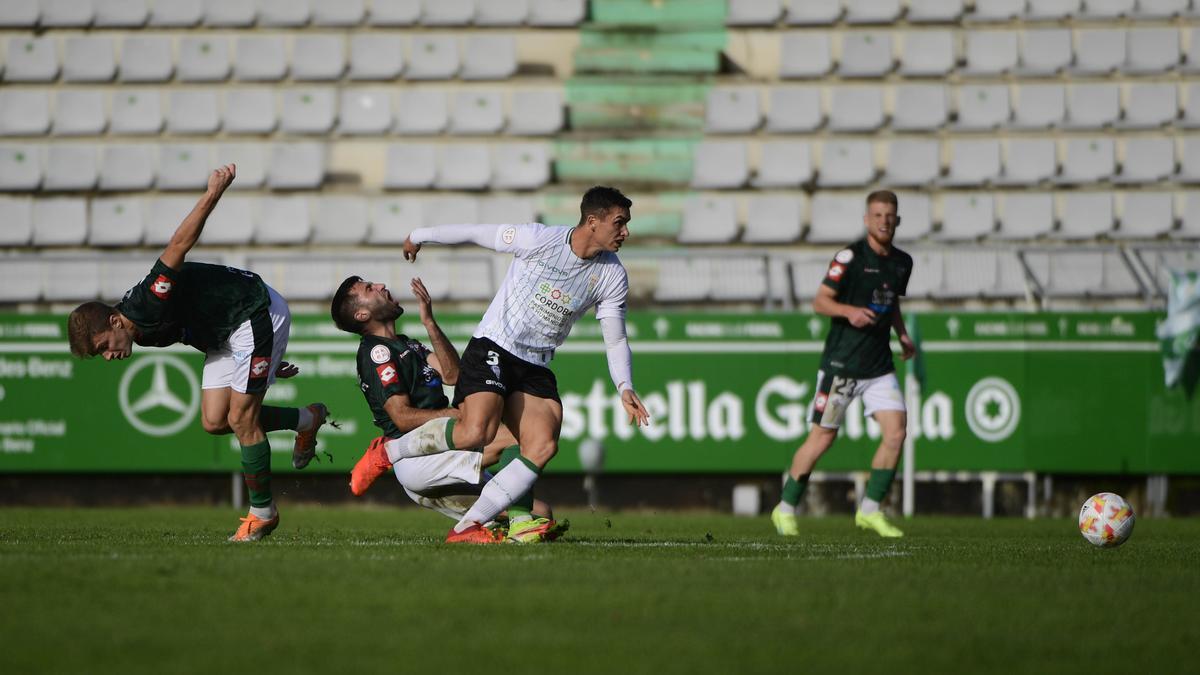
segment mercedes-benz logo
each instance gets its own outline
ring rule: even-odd
[[[1021,414],[1020,398],[1015,388],[1005,379],[993,376],[984,378],[975,384],[967,394],[965,414],[968,425],[978,438],[988,442],[999,442],[1012,435],[1019,423]]]
[[[189,425],[195,417],[200,407],[199,384],[195,374],[181,358],[168,355],[143,356],[125,371],[120,381],[118,394],[121,411],[132,426],[143,433],[152,436],[167,436],[175,434]],[[153,367],[148,390],[131,402],[130,386],[137,374],[148,367]],[[177,414],[177,418],[168,423],[148,422],[141,417],[144,413],[161,408]],[[182,400],[170,386],[169,381],[173,379],[178,381],[178,375],[167,376],[169,371],[180,373],[187,384],[187,401]]]

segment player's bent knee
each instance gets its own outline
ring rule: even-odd
[[[524,457],[540,467],[544,467],[556,454],[559,446],[556,442],[546,443],[534,444],[527,447],[522,445],[521,452]]]
[[[488,446],[495,438],[500,424],[480,423],[473,422],[463,419],[458,422],[455,427],[455,444],[461,448],[474,448]]]
[[[207,433],[214,435],[219,435],[231,433],[232,429],[229,424],[226,417],[215,418],[205,417],[202,420],[202,426]]]

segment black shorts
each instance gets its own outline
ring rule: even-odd
[[[468,395],[479,392],[494,392],[505,398],[516,392],[523,392],[540,398],[549,399],[561,403],[554,374],[546,367],[529,363],[511,354],[489,339],[473,337],[461,356],[459,377],[455,389],[453,405],[457,407]]]

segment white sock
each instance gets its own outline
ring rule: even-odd
[[[451,449],[446,439],[446,428],[451,418],[446,417],[432,419],[409,433],[412,437],[408,444],[409,456],[419,456],[438,453]]]
[[[310,430],[312,428],[314,421],[314,417],[312,411],[307,407],[298,408],[299,414],[296,431],[301,432]]]
[[[537,473],[520,460],[512,462],[492,478],[484,487],[475,503],[454,528],[455,532],[461,532],[474,524],[487,522],[494,519],[500,512],[507,508],[518,498],[531,489],[538,477]]]
[[[385,442],[385,449],[390,462],[394,465],[401,460],[404,459],[417,456],[410,453],[409,446],[410,435],[414,432],[410,432],[410,434],[406,434],[397,439],[390,439]]]
[[[263,507],[250,506],[249,512],[256,517],[265,520],[269,520],[275,517],[278,513],[276,507],[273,502],[267,506]]]
[[[795,514],[797,508],[781,500],[775,509],[777,511],[781,511],[787,513]]]
[[[868,497],[864,497],[859,509],[860,512],[865,515],[869,515],[878,512],[880,509],[880,503]]]

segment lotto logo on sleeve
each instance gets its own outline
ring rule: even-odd
[[[266,377],[269,371],[271,358],[263,356],[261,357],[252,357],[250,367],[250,378],[255,379],[260,379]]]
[[[160,274],[151,286],[152,293],[162,300],[168,300],[173,284],[171,280],[164,275]]]
[[[390,362],[377,366],[377,373],[383,385],[385,386],[396,383],[398,380],[398,374],[395,366]]]
[[[842,277],[845,271],[845,266],[839,263],[833,263],[830,267],[827,275],[829,279],[836,281]]]

